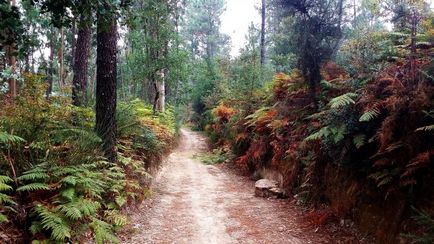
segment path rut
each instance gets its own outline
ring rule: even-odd
[[[139,244],[148,243],[224,244],[239,243],[332,243],[327,237],[308,229],[301,227],[299,214],[287,201],[258,198],[254,197],[253,183],[242,177],[215,166],[208,166],[203,164],[194,156],[207,148],[205,139],[202,135],[182,128],[180,145],[169,157],[155,178],[153,197],[145,202],[131,217],[132,226],[130,235],[122,237],[122,243],[135,243]]]

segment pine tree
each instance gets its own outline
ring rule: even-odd
[[[98,10],[97,31],[97,57],[96,106],[96,131],[103,141],[103,149],[107,158],[112,162],[116,160],[116,126],[117,76],[117,23],[113,7],[108,0],[103,0]]]

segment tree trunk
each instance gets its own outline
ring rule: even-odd
[[[156,114],[158,110],[158,102],[160,97],[159,86],[159,85],[155,78],[155,74],[154,76],[153,74],[151,80],[154,87],[155,93],[155,95],[153,103],[153,113]]]
[[[15,43],[14,43],[7,47],[8,64],[11,69],[13,75],[14,74],[15,75],[17,71],[16,68],[16,52]],[[14,78],[10,78],[8,82],[9,84],[9,88],[10,96],[12,97],[16,97],[17,93],[17,86],[16,79]]]
[[[64,82],[64,30],[63,26],[60,30],[60,47],[58,55],[59,63],[59,78],[58,80],[59,84],[59,88],[61,89],[63,88],[65,83]]]
[[[15,74],[16,72],[16,44],[15,42],[8,46],[7,49],[8,63],[11,68],[12,73]],[[10,78],[8,82],[9,84],[9,88],[10,96],[12,97],[16,97],[17,93],[17,86],[16,79],[14,78]],[[12,7],[16,6],[16,2],[15,0],[11,0],[10,3]],[[16,39],[16,36],[13,38]]]
[[[104,152],[109,161],[116,162],[116,107],[117,65],[117,27],[115,15],[111,12],[110,8],[106,2],[99,10],[97,25],[97,73],[96,96],[96,132],[102,139]]]
[[[76,52],[77,38],[75,37],[77,34],[77,24],[75,19],[72,24],[72,33],[70,43],[71,41],[71,53],[69,61],[71,71],[72,70],[74,70],[75,60]],[[81,26],[78,28],[82,28]]]
[[[3,72],[5,68],[6,64],[5,56],[3,55],[1,55],[0,58],[0,72]],[[3,47],[0,43],[0,52],[3,52],[4,50],[4,45]]]
[[[80,23],[76,45],[75,52],[74,64],[73,68],[74,74],[72,90],[72,94],[73,104],[76,106],[82,106],[86,102],[87,80],[88,68],[90,45],[91,33],[91,29],[87,19],[82,15],[80,19]]]
[[[157,108],[158,112],[163,113],[164,113],[165,109],[165,79],[166,79],[164,71],[160,71],[159,74],[159,82],[157,83],[158,85],[158,94],[159,92],[158,104]]]
[[[266,7],[265,0],[262,0],[261,16],[262,18],[261,26],[261,30],[260,49],[260,63],[262,67],[265,63],[265,30],[266,12]]]
[[[50,53],[49,57],[49,61],[47,69],[47,77],[48,87],[46,93],[46,98],[48,99],[52,92],[53,84],[54,63],[54,44],[52,38],[54,37],[51,37],[49,43]]]

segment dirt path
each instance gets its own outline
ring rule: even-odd
[[[181,133],[181,142],[179,148],[171,154],[160,172],[155,178],[154,195],[151,199],[146,201],[132,216],[132,221],[131,233],[122,239],[122,243],[189,243],[207,244],[216,243],[220,244],[233,243],[333,243],[324,236],[311,230],[300,228],[300,221],[296,210],[290,206],[287,201],[272,200],[253,197],[254,190],[252,182],[214,166],[207,166],[200,163],[194,155],[206,149],[205,139],[201,135],[182,128]]]

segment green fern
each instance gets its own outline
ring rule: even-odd
[[[310,141],[319,140],[326,137],[330,135],[330,130],[328,126],[321,128],[319,131],[310,135],[306,138],[305,137],[305,141]]]
[[[376,108],[375,108],[371,110],[366,112],[360,117],[359,121],[362,122],[369,122],[376,118],[380,115],[380,111]]]
[[[357,134],[359,135],[355,135],[353,139],[353,143],[357,149],[358,149],[365,145],[366,141],[366,135],[362,134]]]
[[[17,191],[29,191],[46,190],[50,190],[50,186],[44,183],[29,183],[31,184],[24,185],[20,187],[17,188]]]
[[[0,224],[6,222],[8,222],[9,221],[7,217],[8,216],[6,216],[1,213],[0,214]]]
[[[16,205],[17,204],[13,199],[12,197],[7,195],[3,193],[0,193],[0,204]]]
[[[69,219],[74,220],[78,220],[84,217],[83,216],[83,215],[78,207],[74,203],[71,203],[67,204],[63,204],[59,206],[60,211]]]
[[[103,221],[96,218],[92,218],[93,221],[91,222],[90,226],[93,231],[96,244],[104,244],[106,240],[107,241],[110,241],[114,243],[119,243],[118,239],[116,237],[113,233],[111,225]]]
[[[128,217],[122,214],[117,210],[107,210],[104,215],[108,222],[112,224],[116,227],[120,227],[125,226],[128,222]]]
[[[26,140],[22,138],[14,135],[8,134],[10,133],[2,132],[0,130],[0,146],[3,145],[7,147],[7,148],[11,146],[11,145],[15,145],[20,143],[24,143],[25,141]]]
[[[404,234],[403,236],[410,238],[412,241],[412,243],[427,244],[429,244],[434,243],[434,220],[430,215],[430,214],[423,210],[419,210],[412,206],[412,211],[413,209],[414,214],[412,218],[416,223],[417,225],[423,229],[423,233],[418,235],[414,234]]]
[[[16,179],[18,179],[20,181],[34,181],[39,180],[43,181],[49,178],[49,175],[43,171],[46,171],[42,169],[40,169],[39,168],[34,170],[25,172],[26,173]]]
[[[10,207],[16,205],[18,204],[13,200],[14,199],[10,196],[3,193],[9,191],[13,190],[13,187],[8,184],[14,181],[9,177],[4,175],[0,175],[0,223],[7,222],[8,222],[8,220],[7,216],[3,214],[6,211],[10,210],[14,211],[14,209]]]
[[[69,201],[73,200],[76,196],[76,192],[75,188],[71,187],[69,187],[60,191],[59,195],[65,199],[69,200]]]
[[[71,230],[67,222],[56,212],[52,212],[42,204],[37,204],[34,208],[35,213],[41,218],[41,223],[42,227],[46,230],[51,231],[51,236],[53,240],[58,241],[65,241],[68,237],[68,240],[71,236]]]
[[[399,174],[399,169],[394,169],[388,170],[390,169],[385,169],[382,171],[376,172],[369,175],[369,178],[374,179],[377,183],[377,187],[380,187],[388,184],[392,182]]]
[[[330,107],[334,109],[335,109],[347,106],[351,104],[355,104],[355,103],[354,99],[358,97],[359,96],[355,93],[347,93],[337,97],[333,98],[329,103]]]
[[[345,125],[340,125],[342,126],[336,127],[326,126],[322,128],[317,132],[310,135],[306,138],[305,137],[305,141],[323,140],[327,139],[332,140],[334,144],[338,143],[344,139],[346,134],[347,134],[347,130]]]
[[[8,183],[13,182],[13,181],[10,177],[2,175],[0,175],[0,192],[2,192],[9,191],[13,189]]]
[[[121,208],[127,203],[127,198],[123,196],[117,196],[115,199],[116,204]]]

